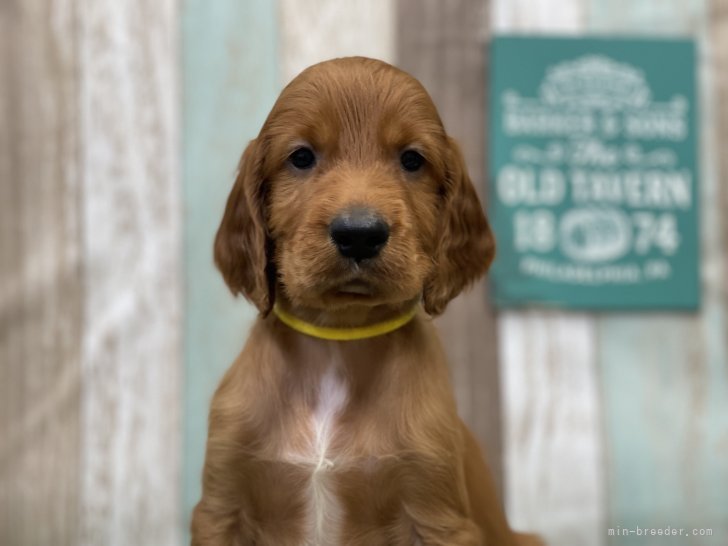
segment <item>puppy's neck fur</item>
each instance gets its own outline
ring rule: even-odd
[[[284,289],[278,288],[276,292],[276,305],[286,313],[306,322],[317,326],[331,328],[347,328],[364,327],[390,320],[408,313],[421,299],[420,295],[407,301],[372,305],[364,301],[360,303],[356,302],[348,302],[338,307],[320,309],[293,302],[286,296]]]

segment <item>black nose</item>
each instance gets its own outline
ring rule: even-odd
[[[329,232],[341,255],[358,261],[375,257],[385,245],[389,236],[389,226],[381,218],[371,211],[366,209],[354,209],[336,217],[329,226]]]

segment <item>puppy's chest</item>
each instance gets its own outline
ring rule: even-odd
[[[340,418],[349,401],[350,391],[346,382],[333,367],[322,375],[316,393],[314,403],[302,411],[303,415],[296,416],[294,429],[287,432],[280,455],[280,459],[301,469],[309,478],[308,485],[303,493],[306,506],[303,544],[312,544],[324,546],[338,544],[344,518],[344,510],[337,488],[337,476],[352,465],[351,459],[342,455],[342,451],[337,444],[342,432]]]
[[[402,447],[392,441],[394,422],[391,415],[387,418],[380,413],[360,406],[352,407],[352,391],[347,381],[333,367],[318,379],[316,394],[305,404],[292,403],[287,409],[288,417],[280,422],[284,424],[276,460],[293,472],[281,474],[295,477],[287,486],[277,480],[277,486],[286,488],[287,496],[303,507],[296,520],[296,539],[291,543],[302,546],[336,546],[351,543],[351,537],[366,535],[371,544],[417,544],[411,519],[403,509],[404,481],[409,472],[398,455]],[[378,406],[381,401],[378,397],[368,397],[368,403]],[[414,451],[407,448],[407,460],[412,464]]]

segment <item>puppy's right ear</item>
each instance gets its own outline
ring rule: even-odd
[[[234,295],[243,294],[245,298],[254,304],[264,316],[268,314],[273,304],[272,270],[268,255],[268,240],[264,208],[263,152],[261,143],[257,140],[251,140],[241,158],[235,183],[228,198],[221,224],[217,232],[214,245],[214,260],[226,283]]]

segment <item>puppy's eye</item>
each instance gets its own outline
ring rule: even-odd
[[[422,167],[425,162],[425,158],[421,154],[414,150],[405,150],[400,157],[400,161],[402,166],[406,171],[411,172],[416,172]]]
[[[299,147],[289,155],[288,160],[295,168],[303,170],[312,168],[317,160],[314,153],[309,147]]]

